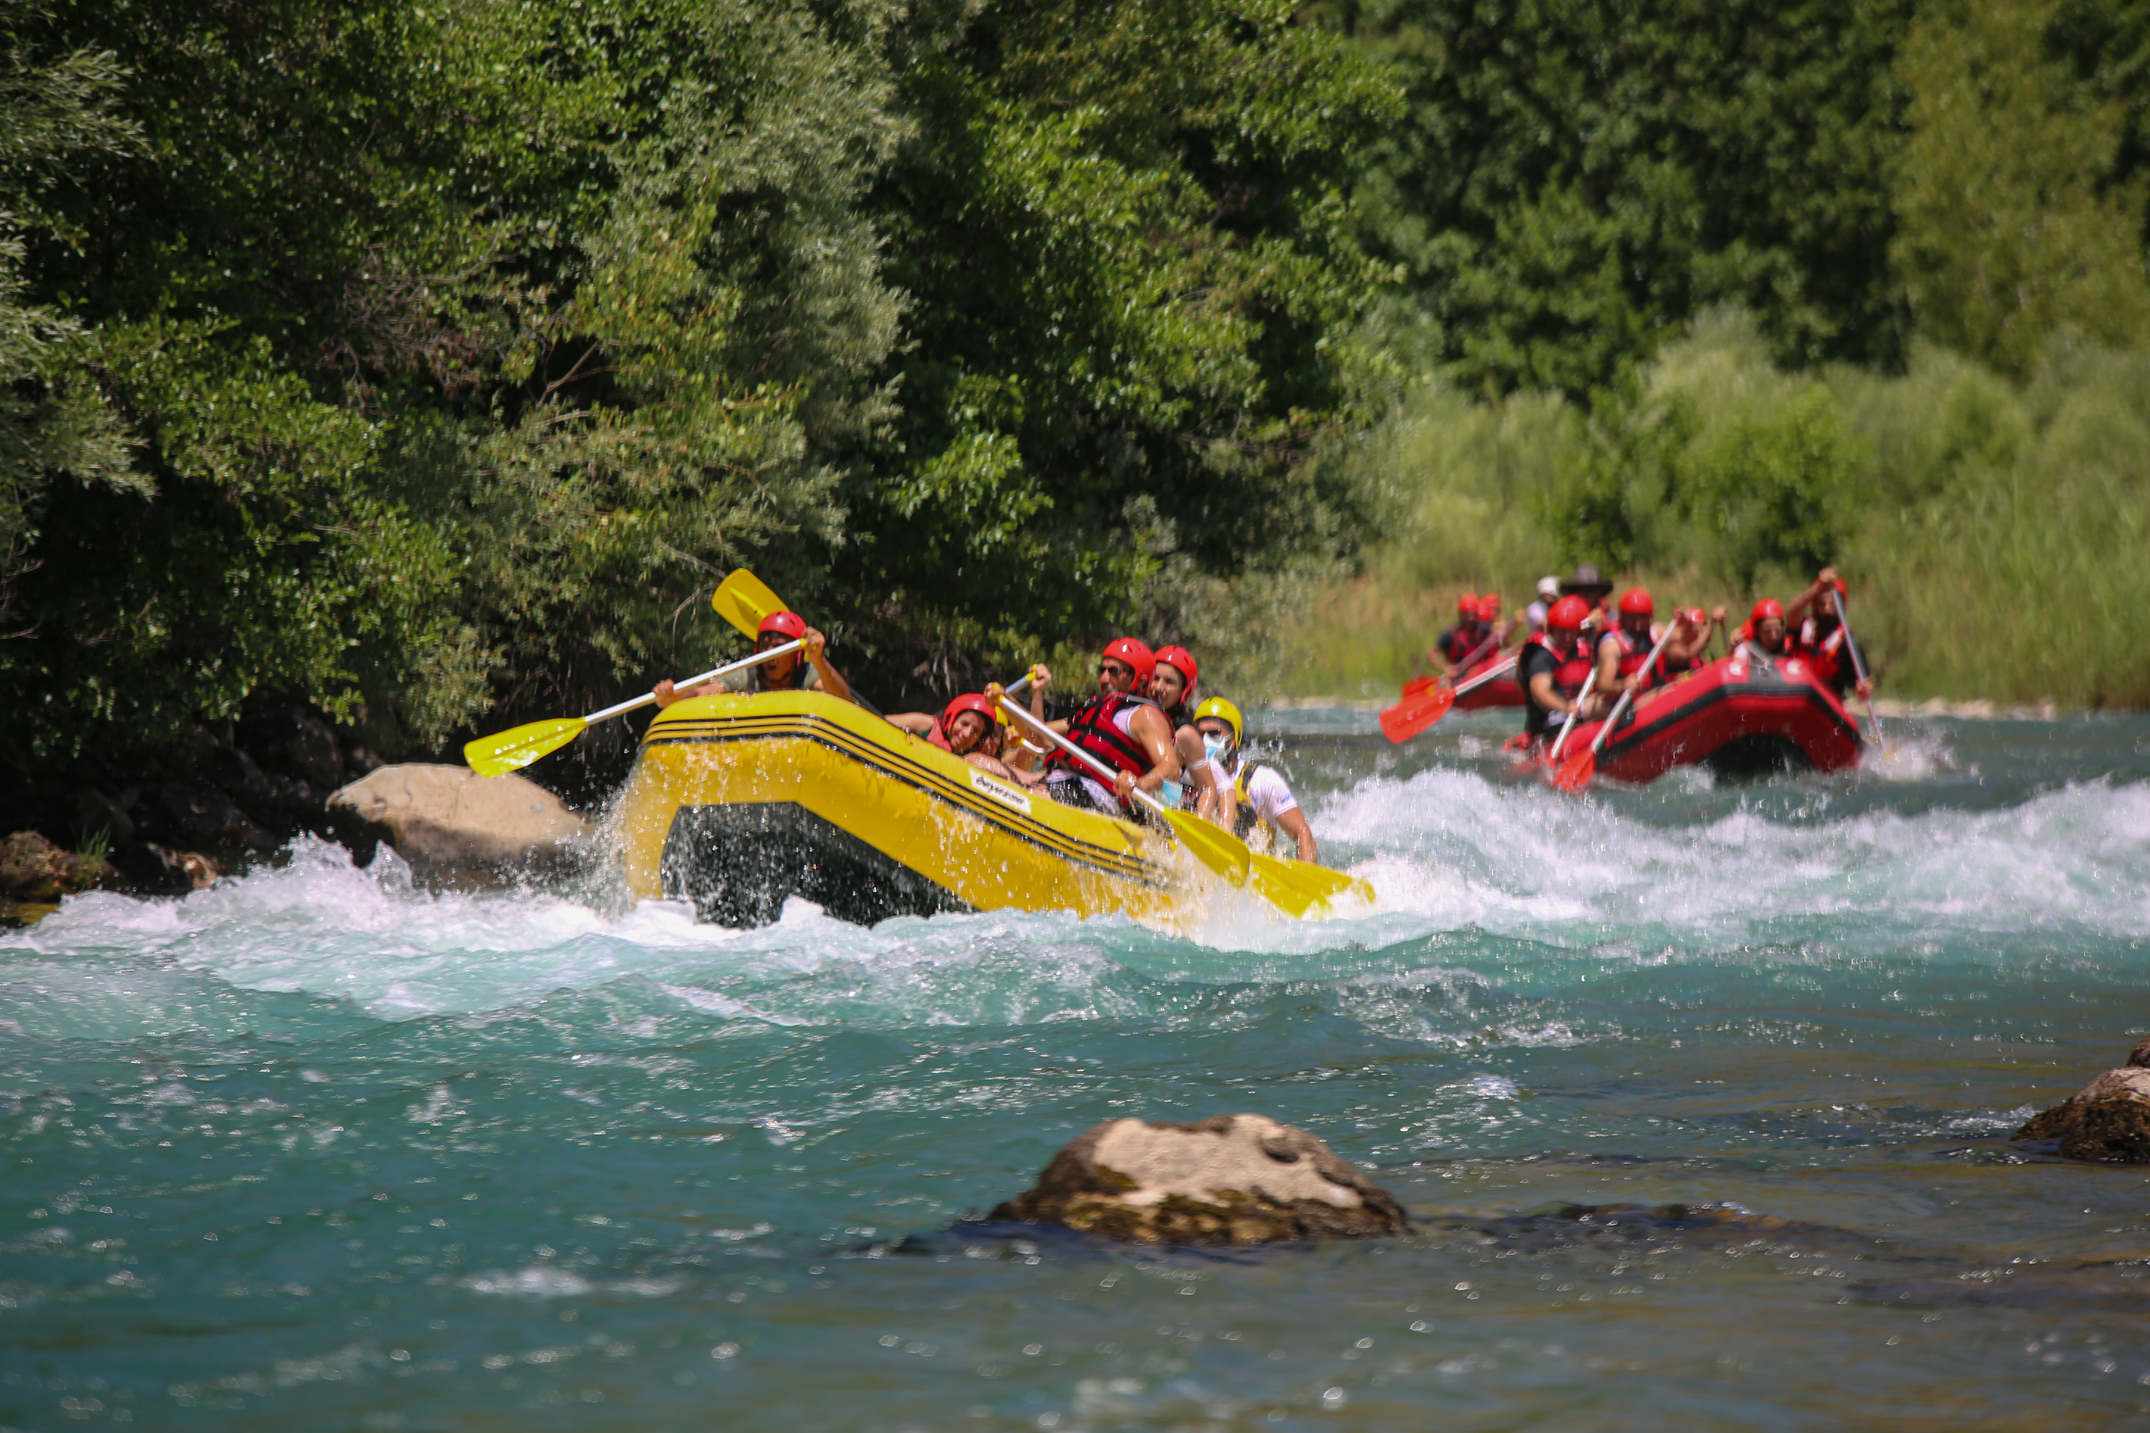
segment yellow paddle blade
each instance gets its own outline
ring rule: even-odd
[[[719,585],[712,597],[712,605],[715,611],[748,637],[755,637],[761,622],[772,613],[789,610],[786,604],[753,574],[742,568],[734,571]]]
[[[1318,907],[1326,907],[1337,897],[1347,895],[1370,904],[1375,896],[1372,888],[1365,882],[1340,872],[1298,861],[1251,852],[1251,878],[1256,889],[1274,904],[1293,916],[1302,917]]]
[[[583,718],[561,718],[531,723],[465,744],[464,753],[468,766],[482,776],[498,776],[527,766],[576,738],[588,726]]]
[[[1215,824],[1184,812],[1166,810],[1164,814],[1180,842],[1206,866],[1235,885],[1243,884],[1247,878],[1252,854],[1244,842]]]

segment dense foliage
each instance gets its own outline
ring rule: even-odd
[[[1733,589],[1858,549],[1889,523],[1976,547],[1976,524],[1877,480],[1840,371],[1898,375],[1944,348],[2024,393],[2139,347],[2150,325],[2141,240],[2150,187],[2150,19],[2115,0],[1805,0],[1635,7],[1602,0],[1330,0],[1305,8],[1270,0],[735,0],[10,0],[0,28],[0,694],[36,719],[8,729],[10,759],[47,762],[114,735],[154,741],[272,700],[306,700],[392,752],[434,748],[459,729],[606,701],[736,643],[704,601],[722,571],[747,562],[832,632],[871,693],[912,703],[1121,623],[1206,641],[1241,675],[1281,637],[1297,588],[1449,505],[1566,558],[1692,571]],[[1743,344],[1795,378],[1782,401],[1710,412],[1656,361],[1709,312],[1746,313]],[[1547,474],[1441,490],[1443,464],[1403,458],[1381,415],[1435,411],[1459,453],[1483,427],[1543,414]],[[2082,518],[2124,532],[2145,499],[2116,476]]]
[[[1349,522],[1301,460],[1311,439],[1352,412],[1348,337],[1375,277],[1356,249],[1341,186],[1354,145],[1392,97],[1339,41],[1274,4],[1022,5],[970,15],[880,2],[710,5],[679,0],[259,0],[207,9],[174,0],[122,0],[15,12],[16,115],[54,117],[33,227],[16,361],[42,476],[16,488],[16,561],[0,675],[15,702],[69,713],[29,735],[49,755],[102,726],[149,731],[232,717],[260,693],[295,693],[370,729],[377,744],[430,743],[482,711],[594,703],[730,640],[702,602],[716,573],[749,560],[884,678],[1021,652],[1137,614],[1164,553],[1183,552],[1219,575],[1348,538]],[[77,338],[72,380],[37,352]],[[60,411],[85,380],[103,406]]]

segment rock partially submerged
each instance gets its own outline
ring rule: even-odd
[[[1308,1132],[1258,1114],[1215,1116],[1196,1123],[1149,1122],[1127,1117],[1096,1124],[1062,1149],[1047,1166],[1032,1189],[993,1210],[989,1218],[1054,1224],[1110,1238],[1152,1244],[1241,1245],[1326,1238],[1365,1238],[1407,1234],[1410,1219],[1394,1199]]]
[[[2057,1141],[2055,1152],[2064,1158],[2108,1162],[2150,1162],[2150,1039],[2134,1048],[2125,1066],[2107,1070],[2066,1101],[2033,1117],[2013,1136],[2019,1140]]]
[[[589,825],[549,791],[518,775],[484,778],[464,767],[423,764],[387,765],[331,794],[328,804],[386,828],[391,842],[417,878],[430,884],[487,885],[523,875],[555,875],[578,864]]]

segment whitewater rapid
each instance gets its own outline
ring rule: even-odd
[[[1696,773],[1575,799],[1508,775],[1485,726],[1391,750],[1350,714],[1315,714],[1275,739],[1331,861],[1374,883],[1376,907],[1328,922],[1283,922],[1236,909],[1177,935],[1110,918],[998,911],[848,926],[797,900],[773,926],[740,932],[697,923],[689,907],[584,889],[427,892],[389,851],[361,870],[341,848],[305,839],[274,865],[178,900],[82,896],[0,948],[0,1426],[38,1429],[101,1422],[184,1428],[739,1427],[1039,1429],[1862,1426],[1880,1409],[1956,1408],[1967,1385],[1992,1426],[2130,1427],[2150,1403],[2150,1334],[2138,1293],[2149,1186],[2139,1173],[2024,1162],[2006,1134],[2150,1032],[2150,719],[1904,724],[1897,760],[1848,777],[1721,786]],[[1411,1240],[1216,1261],[968,1231],[1078,1130],[1121,1113],[1182,1120],[1246,1108],[1305,1125],[1387,1185],[1423,1223]],[[1542,1211],[1569,1204],[1737,1205],[1753,1227],[1635,1220],[1593,1235]]]

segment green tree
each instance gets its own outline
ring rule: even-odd
[[[1901,360],[1909,324],[1887,260],[1893,224],[1887,164],[1900,141],[1902,97],[1891,63],[1911,15],[1911,0],[1734,0],[1712,5],[1637,7],[1600,0],[1527,0],[1508,6],[1462,0],[1334,0],[1321,10],[1405,89],[1408,114],[1378,137],[1356,187],[1376,252],[1402,266],[1405,286],[1395,305],[1399,328],[1425,333],[1444,374],[1471,392],[1547,387],[1581,397],[1646,358],[1704,306],[1736,301],[1756,313],[1779,361],[1798,366],[1831,359],[1887,364]]]
[[[85,358],[81,326],[50,306],[29,302],[20,226],[40,222],[45,195],[86,163],[130,150],[138,136],[110,105],[124,76],[110,55],[82,49],[42,64],[12,35],[0,57],[0,671],[8,664],[10,646],[31,633],[17,628],[16,581],[38,563],[32,555],[50,486],[56,481],[142,493],[146,485],[129,467],[124,432]]]
[[[1920,19],[1905,48],[1901,69],[1911,98],[1912,135],[1900,159],[1897,201],[1901,230],[1894,249],[1920,328],[1927,335],[2023,381],[2033,371],[2052,332],[2066,327],[2098,342],[2131,348],[2150,332],[2150,285],[2143,270],[2142,216],[2150,174],[2109,186],[2126,125],[2120,101],[2098,102],[2045,47],[2056,7],[2013,0],[1965,0],[1961,5],[1939,6]]]
[[[61,742],[97,723],[165,730],[234,714],[258,693],[294,693],[422,746],[487,706],[573,705],[652,677],[714,617],[682,601],[704,577],[797,532],[825,544],[841,531],[832,454],[861,444],[888,411],[875,370],[893,343],[898,313],[861,195],[906,126],[891,110],[886,6],[715,8],[670,0],[519,6],[277,0],[228,12],[146,0],[57,13],[43,42],[102,44],[132,71],[124,109],[142,128],[141,150],[57,194],[31,270],[71,307],[141,445],[135,491],[79,493],[48,528],[21,596],[38,629],[5,673],[19,702],[65,705]]]
[[[1348,542],[1356,498],[1304,459],[1315,436],[1354,419],[1356,354],[1349,335],[1379,276],[1357,248],[1343,188],[1356,147],[1393,106],[1393,94],[1331,34],[1301,23],[1285,3],[1060,1],[984,8],[956,45],[907,69],[903,93],[920,130],[878,192],[896,280],[910,296],[909,343],[889,370],[904,411],[844,490],[857,545],[834,560],[854,610],[881,614],[875,633],[891,681],[932,670],[975,677],[1054,640],[1136,620],[1149,600],[1149,631],[1192,619],[1159,578],[1166,572],[1227,577]]]

